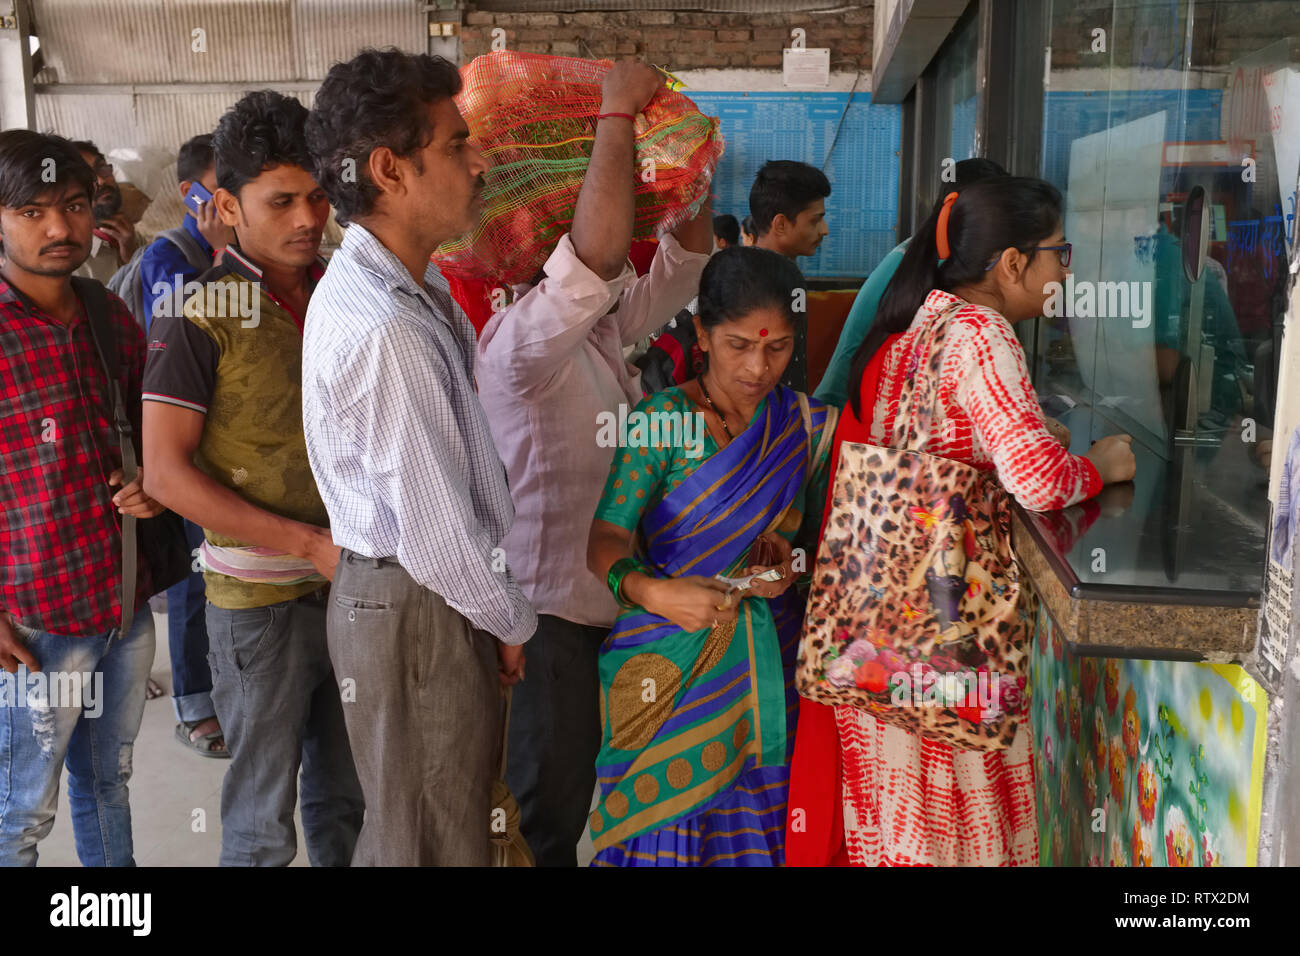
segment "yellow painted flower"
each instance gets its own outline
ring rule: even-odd
[[[1131,836],[1133,867],[1151,867],[1153,863],[1152,842],[1149,832],[1135,822]]]
[[[1153,823],[1158,792],[1157,777],[1153,761],[1143,761],[1138,767],[1138,797],[1139,811],[1143,822],[1148,825]]]
[[[1127,853],[1122,843],[1119,833],[1117,832],[1112,834],[1111,838],[1108,865],[1114,867],[1126,867],[1130,865],[1127,857]]]
[[[1165,835],[1165,844],[1167,864],[1172,867],[1185,867],[1192,866],[1195,846],[1191,832],[1181,808],[1173,806],[1166,811],[1164,823]]]
[[[1104,695],[1108,714],[1114,714],[1118,701],[1119,661],[1115,659],[1107,659],[1105,663],[1104,678]]]
[[[1135,690],[1130,686],[1125,695],[1122,722],[1122,734],[1126,752],[1130,760],[1136,760],[1138,755],[1140,732],[1140,725],[1136,705],[1137,696]]]
[[[1087,755],[1082,762],[1082,783],[1085,806],[1089,811],[1097,806],[1097,790],[1096,767],[1092,755]]]
[[[1127,762],[1123,742],[1119,736],[1113,736],[1110,742],[1109,758],[1110,762],[1109,770],[1111,793],[1117,804],[1123,805],[1125,797],[1126,783],[1125,774],[1127,767]]]

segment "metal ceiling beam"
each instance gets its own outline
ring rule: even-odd
[[[35,109],[31,47],[31,16],[26,0],[0,0],[0,129],[31,128],[35,118]]]

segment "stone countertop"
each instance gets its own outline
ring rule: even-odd
[[[1240,660],[1255,646],[1258,613],[1258,595],[1127,585],[1119,574],[1114,584],[1089,583],[1083,586],[1067,558],[1077,540],[1097,518],[1101,508],[1096,502],[1053,514],[1033,513],[1012,504],[1012,541],[1024,576],[1077,655],[1182,660]],[[1093,567],[1104,567],[1104,553],[1094,560]]]

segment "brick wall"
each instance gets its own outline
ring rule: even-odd
[[[779,69],[782,65],[782,49],[790,45],[792,27],[804,28],[807,48],[830,48],[832,71],[871,70],[873,5],[869,2],[833,13],[754,14],[659,11],[559,13],[495,13],[476,10],[468,3],[461,35],[463,63],[490,50],[492,30],[499,27],[506,31],[506,47],[515,51],[612,59],[635,55],[671,71],[704,68],[740,68]],[[839,1],[833,5],[842,8],[849,4]]]
[[[1051,30],[1052,62],[1053,69],[1131,67],[1180,69],[1186,23],[1186,5],[1180,2],[1178,18],[1160,16],[1162,11],[1109,0],[1080,0],[1068,6],[1058,4],[1054,9]],[[1194,68],[1220,69],[1275,42],[1294,27],[1300,14],[1300,4],[1293,0],[1252,0],[1240,3],[1200,3],[1193,24],[1191,60]],[[1092,30],[1099,27],[1106,30],[1107,53],[1092,53]]]

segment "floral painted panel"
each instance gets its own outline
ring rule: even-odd
[[[1266,693],[1241,667],[1231,665],[1072,656],[1047,611],[1040,608],[1031,663],[1032,722],[1040,852],[1042,865],[1184,866],[1255,865],[1259,835],[1266,706]]]

